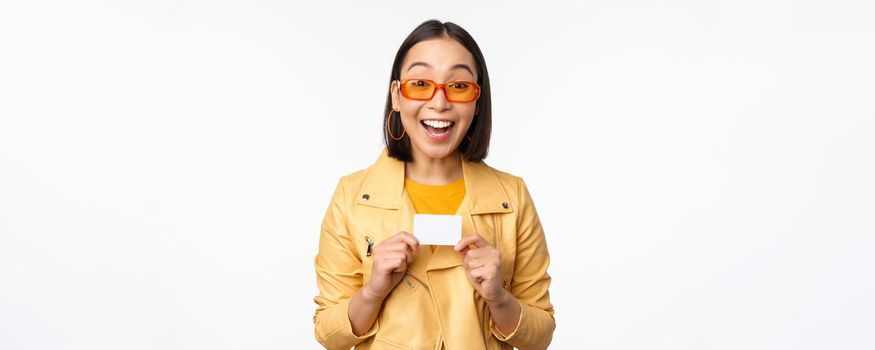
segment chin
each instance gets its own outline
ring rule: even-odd
[[[425,145],[418,147],[422,152],[426,156],[430,158],[437,159],[445,158],[454,154],[457,149],[457,145],[454,143],[448,143],[439,145],[431,144]]]

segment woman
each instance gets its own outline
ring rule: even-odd
[[[320,295],[315,298],[318,307],[314,316],[316,339],[328,349],[478,349],[545,349],[549,345],[555,325],[548,289],[551,280],[547,272],[549,258],[543,230],[523,179],[494,169],[485,164],[491,129],[491,107],[487,66],[478,45],[466,31],[453,23],[430,20],[417,27],[403,42],[395,57],[383,123],[386,147],[373,166],[341,178],[324,219],[315,264]],[[412,226],[413,214],[454,214],[462,216],[462,236],[455,246],[420,245]]]

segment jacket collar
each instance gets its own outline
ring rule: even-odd
[[[370,168],[367,176],[356,199],[357,204],[387,209],[400,209],[404,201],[405,162],[388,156],[388,150],[384,148],[377,160]],[[466,193],[467,211],[470,215],[493,213],[508,213],[513,211],[506,191],[500,182],[497,175],[493,169],[483,162],[472,162],[462,159],[462,167]]]

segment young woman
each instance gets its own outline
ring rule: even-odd
[[[555,325],[548,289],[551,279],[547,272],[549,258],[544,233],[524,180],[485,165],[491,130],[491,101],[486,64],[478,45],[466,31],[453,23],[430,20],[417,27],[399,47],[391,72],[384,122],[385,149],[372,166],[341,178],[324,218],[315,264],[320,295],[314,299],[318,305],[314,318],[316,339],[328,349],[477,349],[545,349],[549,345]],[[462,235],[454,247],[419,245],[412,223],[414,214],[453,214],[462,216]]]

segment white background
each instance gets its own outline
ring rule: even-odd
[[[3,1],[0,7],[0,349],[316,349],[312,320],[316,290],[313,263],[322,216],[339,177],[372,164],[381,149],[381,121],[392,58],[401,42],[415,26],[431,17],[460,24],[474,36],[486,56],[493,86],[494,132],[488,164],[526,179],[546,230],[551,257],[552,297],[556,310],[554,349],[875,349],[875,237],[875,3],[868,1],[585,1],[573,3],[371,2],[198,1]]]

